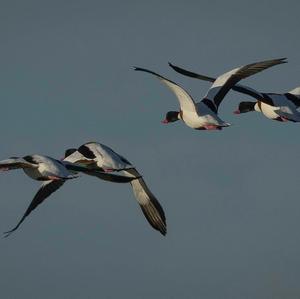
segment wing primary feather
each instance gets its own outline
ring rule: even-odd
[[[169,63],[170,67],[171,67],[177,72],[183,75],[194,78],[199,79],[204,81],[213,82],[217,79],[215,78],[204,75],[192,72],[182,68]],[[261,98],[261,93],[247,86],[237,84],[232,87],[232,90],[248,95],[256,99]]]
[[[178,85],[178,84],[174,82],[159,74],[153,71],[143,68],[138,67],[134,67],[135,72],[136,71],[140,71],[144,72],[149,73],[156,76],[160,78],[176,85]]]
[[[182,111],[188,111],[197,113],[196,107],[195,106],[195,102],[192,97],[186,90],[176,83],[150,70],[138,67],[134,67],[134,70],[138,71],[142,71],[154,75],[160,79],[176,96],[179,102]]]
[[[177,72],[186,76],[190,77],[195,78],[206,81],[213,82],[217,79],[215,78],[214,78],[198,74],[184,69],[174,65],[173,64],[169,62],[169,66],[175,70]]]
[[[281,59],[277,59],[262,61],[246,65],[237,69],[236,72],[231,75],[221,87],[219,91],[214,96],[213,100],[216,106],[219,107],[220,103],[221,103],[225,96],[234,85],[242,79],[246,78],[264,70],[273,66],[285,63],[287,63],[286,58],[279,58]],[[217,79],[215,82],[218,82],[218,77]],[[219,77],[220,79],[223,75]],[[213,84],[212,88],[215,85]]]
[[[162,235],[166,235],[167,231],[167,227],[165,214],[163,209],[159,202],[150,190],[142,177],[138,178],[141,174],[134,168],[127,170],[127,172],[139,179],[131,182],[134,194],[136,198],[145,217],[149,223],[154,229],[159,231]]]
[[[65,180],[56,180],[54,181],[47,181],[47,182],[43,184],[34,197],[29,206],[20,220],[14,228],[6,232],[4,232],[4,236],[5,238],[11,235],[11,233],[12,233],[17,230],[22,223],[29,214],[48,197],[54,192],[60,188],[65,182]]]

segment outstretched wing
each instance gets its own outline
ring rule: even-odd
[[[23,168],[36,168],[39,166],[28,162],[22,158],[14,157],[15,158],[11,158],[0,161],[0,171],[16,169]]]
[[[217,79],[215,78],[203,75],[189,71],[180,67],[176,66],[169,62],[170,63],[168,63],[171,68],[177,72],[183,75],[194,78],[199,79],[204,81],[213,82]]]
[[[85,171],[84,173],[88,175],[94,176],[103,180],[112,182],[117,183],[127,183],[132,182],[132,181],[137,179],[137,178],[118,175],[110,173],[105,173],[97,171],[92,171]]]
[[[21,224],[30,213],[47,198],[54,192],[60,188],[65,182],[65,180],[55,180],[53,181],[47,181],[43,183],[41,187],[36,194],[33,199],[23,216],[18,223],[14,228],[4,233],[6,238],[7,237],[13,232],[17,230]]]
[[[152,227],[160,232],[161,234],[166,235],[167,231],[166,220],[165,214],[160,204],[148,187],[145,182],[136,169],[133,168],[125,171],[137,178],[139,178],[131,182],[131,187],[132,185],[134,196],[135,194],[136,199],[140,206],[144,215]]]
[[[286,63],[285,58],[280,59],[276,59],[258,62],[246,65],[232,70],[218,77],[209,90],[206,95],[204,99],[213,102],[217,110],[225,96],[233,86],[241,80],[248,77],[253,75],[273,66],[280,64]]]
[[[216,78],[206,76],[201,74],[195,73],[169,63],[169,66],[179,73],[186,76],[198,79],[205,81],[211,82],[215,82]],[[259,92],[249,87],[244,85],[237,84],[232,87],[232,90],[248,95],[256,99],[260,99],[262,98],[262,94]]]
[[[175,94],[179,102],[181,110],[186,111],[196,112],[195,103],[193,99],[188,93],[188,92],[174,82],[152,71],[143,68],[135,67],[133,70],[146,72],[154,75],[160,79],[163,83],[169,87],[171,91]]]

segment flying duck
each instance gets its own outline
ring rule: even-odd
[[[18,229],[21,224],[30,213],[40,204],[54,192],[60,188],[67,180],[73,179],[78,177],[77,172],[84,172],[84,173],[96,176],[102,179],[123,183],[128,183],[135,178],[117,176],[113,174],[102,173],[97,170],[86,169],[86,167],[82,167],[68,162],[64,163],[60,161],[47,156],[39,155],[29,155],[22,157],[14,157],[0,161],[0,171],[5,171],[22,168],[26,175],[35,180],[41,181],[43,182],[40,188],[22,217],[16,226],[12,229],[4,233],[6,238],[13,232]]]
[[[200,102],[196,103],[190,95],[184,89],[174,82],[154,72],[147,69],[137,67],[133,68],[137,71],[143,71],[155,75],[174,92],[179,101],[180,107],[180,111],[169,111],[166,115],[166,117],[163,123],[167,123],[174,122],[178,120],[182,120],[189,127],[199,130],[220,130],[224,127],[228,127],[230,124],[219,118],[218,111],[219,106],[225,96],[234,85],[241,80],[264,70],[275,65],[285,63],[285,58],[281,59],[277,59],[258,62],[239,67],[228,72],[220,76],[215,80],[205,96]]]
[[[297,110],[300,106],[300,87],[297,87],[290,91],[286,93],[281,94],[277,93],[265,93],[257,91],[247,86],[237,84],[231,88],[234,90],[241,93],[246,94],[256,99],[256,102],[246,101],[240,102],[238,108],[234,113],[236,114],[245,113],[253,111],[261,112],[266,117],[273,120],[284,122],[288,121],[295,122],[300,122],[300,112]],[[177,72],[187,76],[211,82],[215,82],[216,78],[210,77],[192,72],[182,68],[169,63],[170,66]],[[287,61],[282,61],[283,64]]]
[[[103,144],[95,142],[89,142],[82,145],[77,149],[68,149],[65,153],[65,157],[63,161],[67,161],[73,163],[93,169],[98,168],[98,170],[111,173],[112,172],[119,172],[123,175],[132,179],[130,183],[137,201],[138,202],[143,213],[151,226],[165,236],[167,231],[165,214],[160,204],[148,187],[140,174],[134,166],[125,158],[117,153],[109,147]],[[86,173],[92,175],[92,173]]]

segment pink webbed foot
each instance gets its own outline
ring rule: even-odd
[[[219,130],[222,128],[216,125],[206,125],[203,127],[207,130]]]
[[[113,172],[116,171],[112,168],[104,168],[104,170],[103,168],[104,172],[111,173],[109,172]]]
[[[61,180],[61,178],[56,176],[48,176],[48,179],[51,180]]]

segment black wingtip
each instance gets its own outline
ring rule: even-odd
[[[160,229],[157,230],[161,233],[161,236],[162,234],[165,238],[167,234],[167,228],[165,223],[165,226]]]
[[[182,74],[191,76],[195,77],[198,75],[196,74],[181,68],[169,62],[168,64],[171,68],[177,72]]]
[[[175,65],[170,62],[168,62],[169,67],[170,67],[174,70],[178,72],[180,72],[182,69]]]
[[[6,238],[10,236],[16,229],[16,228],[13,229],[2,233],[4,234],[3,238]]]
[[[153,71],[150,71],[144,68],[134,66],[133,68],[135,71],[139,71],[150,72],[150,73]]]
[[[168,65],[173,69],[176,71],[182,69],[180,68],[179,67],[175,65],[170,62],[168,62]]]
[[[283,61],[287,59],[287,57],[283,57],[281,58],[276,58],[272,60],[274,60]]]
[[[133,65],[133,70],[136,71],[144,71],[145,69],[140,67],[134,66]]]
[[[152,195],[151,200],[148,204],[144,205],[140,205],[141,208],[144,215],[148,221],[151,226],[156,230],[159,231],[164,237],[167,233],[167,229],[166,218],[163,209],[157,200],[154,196],[153,197]]]
[[[161,79],[169,81],[175,84],[175,83],[166,78],[159,74],[155,72],[148,69],[143,68],[139,67],[134,67],[135,72],[136,71],[140,71],[152,74],[152,75],[156,76]]]
[[[281,64],[288,63],[287,58],[285,57],[283,58],[274,59],[274,60],[279,62]]]
[[[161,236],[162,234],[165,238],[167,234],[167,229],[166,224],[165,226],[157,230],[161,233]]]

